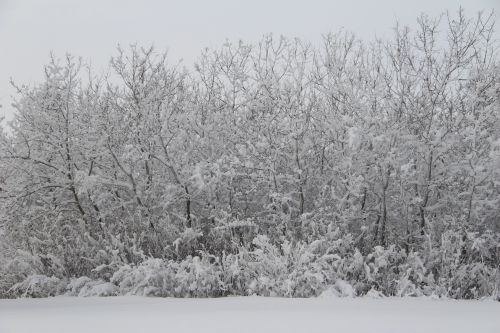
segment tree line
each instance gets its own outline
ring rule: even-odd
[[[43,82],[33,86],[18,86],[15,118],[0,134],[0,264],[0,288],[5,296],[13,295],[13,286],[35,274],[62,279],[87,276],[108,281],[115,272],[156,258],[173,264],[206,256],[206,265],[221,265],[219,258],[252,254],[247,260],[265,260],[254,254],[269,246],[276,257],[286,257],[291,250],[324,242],[330,246],[321,255],[360,256],[367,266],[379,251],[396,252],[407,260],[419,257],[427,280],[406,276],[415,284],[430,285],[429,274],[439,287],[454,279],[459,271],[468,282],[459,285],[456,297],[484,296],[498,290],[500,247],[500,71],[493,15],[480,14],[471,20],[461,11],[436,18],[420,15],[415,29],[396,25],[392,38],[363,41],[346,31],[324,35],[321,45],[269,35],[254,44],[228,42],[217,50],[204,50],[192,69],[168,61],[167,54],[134,45],[117,51],[106,73],[96,74],[82,61],[69,55],[62,59],[50,58]],[[401,279],[401,261],[383,266]],[[387,294],[396,293],[393,288],[371,283],[370,287]],[[355,284],[361,277],[346,273],[341,278]],[[348,240],[349,246],[344,254],[335,246]]]

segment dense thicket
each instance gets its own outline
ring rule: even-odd
[[[213,296],[235,294],[313,296],[329,288],[339,293],[401,295],[441,295],[467,299],[498,294],[500,281],[500,66],[491,16],[480,15],[471,21],[461,13],[436,19],[420,16],[416,31],[397,26],[393,39],[364,43],[348,33],[326,34],[320,47],[294,39],[266,37],[256,45],[226,43],[220,50],[205,50],[192,70],[168,64],[164,54],[134,46],[125,51],[119,49],[106,75],[94,76],[85,65],[69,56],[63,61],[52,60],[45,70],[45,81],[33,87],[20,87],[14,122],[0,134],[0,293],[5,296],[29,295],[134,293],[169,296]]]

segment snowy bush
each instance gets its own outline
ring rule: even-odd
[[[49,277],[44,275],[29,275],[24,281],[17,283],[10,288],[9,293],[17,297],[34,297],[32,298],[55,296],[63,293],[66,285],[66,282],[54,276]]]
[[[220,269],[218,265],[209,262],[209,257],[188,257],[180,262],[170,261],[166,261],[159,259],[149,259],[142,263],[136,266],[125,265],[118,270],[111,278],[111,283],[117,286],[120,294],[148,296],[179,297],[199,297],[222,296],[225,292],[221,277]]]
[[[102,280],[93,280],[87,277],[79,277],[81,278],[71,279],[66,288],[66,294],[72,296],[86,297],[105,296],[113,296],[118,295],[119,289],[117,286],[109,282],[106,282]]]
[[[340,297],[351,297],[351,298],[356,296],[356,292],[354,288],[347,282],[343,280],[339,279],[331,286],[330,286],[319,295],[319,297],[323,298]]]
[[[162,259],[149,259],[136,266],[132,265],[124,265],[112,275],[110,282],[118,286],[120,294],[128,294],[146,296],[172,296],[172,292],[175,288],[174,273],[175,268],[168,265]]]

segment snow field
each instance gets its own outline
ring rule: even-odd
[[[484,301],[435,300],[426,298],[387,298],[381,299],[359,298],[321,298],[299,299],[253,297],[235,297],[211,299],[185,299],[130,297],[89,298],[57,297],[45,299],[28,299],[0,300],[0,332],[4,333],[117,332],[121,333],[144,332],[191,332],[216,333],[293,332],[392,333],[415,333],[419,332],[459,333],[463,332],[496,333],[500,332],[500,302]]]

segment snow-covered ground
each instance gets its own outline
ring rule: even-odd
[[[0,333],[84,332],[89,333],[110,332],[197,332],[201,333],[246,332],[282,332],[291,333],[334,332],[407,333],[418,332],[459,333],[463,332],[500,333],[500,302],[488,301],[463,301],[405,298],[370,299],[366,298],[336,298],[296,299],[249,297],[237,297],[213,299],[169,299],[132,297],[86,298],[57,297],[48,299],[34,299],[0,300]]]

